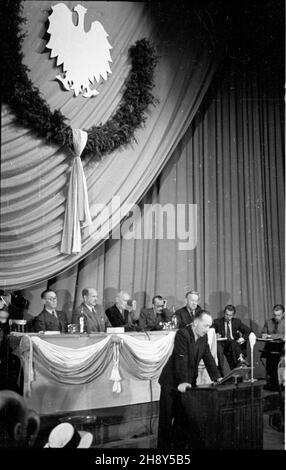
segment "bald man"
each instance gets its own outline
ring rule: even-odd
[[[73,314],[72,319],[72,323],[77,324],[80,332],[80,317],[83,316],[84,320],[84,332],[88,333],[101,332],[105,332],[107,327],[111,325],[106,315],[101,307],[97,304],[98,298],[98,294],[96,288],[87,287],[82,290],[82,294],[83,302],[76,309]]]

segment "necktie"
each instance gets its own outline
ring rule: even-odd
[[[100,331],[100,324],[96,315],[96,311],[94,307],[92,309],[93,316],[93,320],[96,325],[96,330],[99,331]]]
[[[274,329],[273,333],[276,334],[277,334],[278,328],[278,322],[275,321],[274,324]]]
[[[56,318],[57,318],[57,314],[55,310],[53,310],[52,315]]]
[[[230,324],[230,323],[231,322],[227,322],[227,340],[231,340]]]

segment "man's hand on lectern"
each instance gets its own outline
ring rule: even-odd
[[[177,388],[180,392],[187,392],[185,391],[189,388],[192,388],[192,385],[189,383],[186,382],[179,384]]]
[[[245,341],[246,340],[242,337],[241,336],[238,340],[237,338],[237,342],[240,344],[243,344]]]
[[[212,382],[212,385],[215,386],[220,384],[223,379],[223,377],[221,377],[216,380]]]

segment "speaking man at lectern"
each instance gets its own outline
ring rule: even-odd
[[[220,379],[220,374],[210,350],[208,342],[207,333],[212,324],[212,318],[209,312],[202,310],[196,314],[193,322],[189,325],[181,329],[176,333],[173,352],[163,369],[159,379],[161,387],[159,410],[158,440],[157,446],[160,450],[168,452],[172,449],[176,450],[179,446],[176,438],[179,434],[178,429],[182,429],[183,423],[178,422],[182,419],[184,413],[181,403],[181,394],[186,392],[188,388],[195,387],[198,374],[198,365],[202,358],[212,381],[216,381]]]

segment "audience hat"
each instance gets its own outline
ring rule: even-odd
[[[89,448],[91,445],[94,436],[90,433],[85,431],[77,431],[73,425],[69,423],[61,423],[54,428],[50,433],[48,442],[43,446],[46,448],[63,448],[67,449],[80,448]]]

